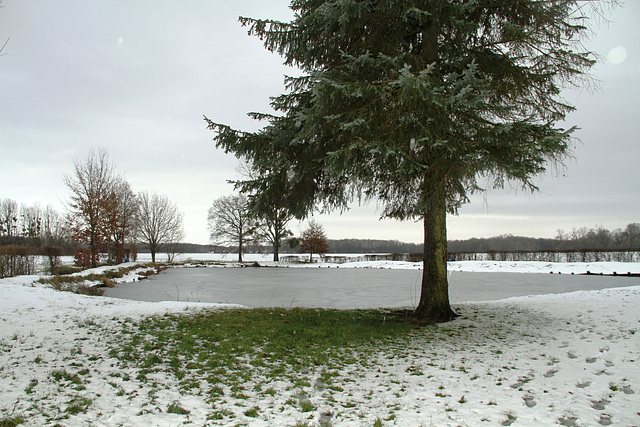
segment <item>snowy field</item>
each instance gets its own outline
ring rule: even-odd
[[[284,378],[270,385],[277,393],[262,393],[246,383],[246,396],[240,401],[229,394],[215,408],[196,390],[185,390],[172,375],[156,377],[154,383],[139,380],[134,367],[124,373],[117,360],[108,353],[109,344],[117,341],[125,319],[140,319],[145,316],[224,308],[220,305],[176,302],[147,303],[59,292],[32,284],[37,276],[0,279],[0,420],[20,417],[29,425],[100,426],[168,426],[229,424],[229,419],[217,422],[211,415],[223,410],[232,415],[232,425],[270,426],[319,425],[360,425],[439,426],[511,425],[516,426],[561,425],[567,426],[640,425],[640,286],[563,294],[521,297],[494,302],[457,304],[454,308],[462,317],[452,322],[417,330],[404,340],[380,347],[369,354],[367,362],[347,365],[332,379],[340,387],[324,388],[319,380],[323,367],[311,366],[303,374],[309,378],[302,386]],[[557,264],[481,262],[461,262],[448,265],[454,271],[502,271],[532,273],[614,273],[639,272],[639,264]],[[420,268],[410,263],[371,262],[343,264],[339,268]],[[286,403],[304,395],[314,410],[304,412]],[[176,401],[189,413],[169,413],[168,408]],[[252,407],[260,408],[258,417],[247,415]],[[122,280],[136,279],[135,272]]]
[[[537,262],[467,261],[448,262],[448,271],[481,272],[547,273],[573,274],[581,274],[589,272],[595,274],[625,274],[629,272],[640,274],[640,263],[626,262],[561,263]],[[314,255],[312,264],[306,263],[285,263],[288,267],[309,268],[337,268],[370,268],[393,269],[422,269],[422,262],[417,263],[398,261],[357,261],[349,262],[349,259],[356,260],[366,256],[366,254],[329,254],[333,257],[341,257],[347,259],[346,263],[336,263],[324,262],[319,256]],[[238,255],[234,253],[223,254],[203,253],[183,254],[177,256],[176,262],[187,262],[210,261],[233,262],[237,261]],[[282,265],[284,263],[273,263],[273,254],[243,254],[243,262],[257,262],[264,266]],[[301,261],[307,261],[309,256],[305,254],[285,254],[280,257],[293,257]],[[151,256],[147,253],[141,253],[138,258],[138,262],[151,262]],[[161,253],[158,257],[159,262],[166,261]]]

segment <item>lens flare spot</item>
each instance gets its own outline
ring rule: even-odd
[[[627,49],[621,46],[617,46],[612,49],[608,53],[607,57],[609,61],[610,62],[614,64],[619,64],[623,62],[626,58],[627,56]]]

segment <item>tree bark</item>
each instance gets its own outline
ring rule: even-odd
[[[427,208],[423,219],[424,231],[423,274],[421,292],[419,303],[415,311],[416,317],[434,322],[443,322],[453,320],[457,315],[450,306],[448,289],[447,264],[446,200],[443,183],[430,183],[425,185],[428,189],[428,199]]]
[[[280,245],[281,235],[280,231],[281,225],[278,214],[280,210],[276,209],[275,212],[273,224],[273,234],[272,232],[273,240],[273,261],[278,263],[279,259],[279,249]]]
[[[91,268],[96,268],[97,266],[97,261],[99,254],[95,237],[94,238],[94,233],[95,232],[91,231],[90,240],[90,244],[91,264]]]

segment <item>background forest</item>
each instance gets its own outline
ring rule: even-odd
[[[514,236],[509,234],[487,238],[473,238],[465,240],[449,240],[448,247],[450,252],[522,251],[569,250],[596,249],[608,250],[629,249],[640,249],[640,223],[633,223],[628,225],[623,229],[616,229],[612,231],[602,227],[586,228],[579,228],[566,232],[559,230],[555,238],[538,238],[519,236]],[[401,242],[397,240],[363,239],[328,239],[330,249],[328,253],[418,253],[422,251],[422,244]],[[184,243],[179,245],[179,253],[225,252],[231,248],[219,246]],[[248,245],[247,252],[254,252],[268,251],[269,247],[254,246]],[[281,248],[281,253],[298,253],[298,247],[291,248],[286,245]],[[143,253],[145,248],[140,248]]]

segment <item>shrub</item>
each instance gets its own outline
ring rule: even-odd
[[[56,270],[60,263],[60,257],[64,251],[61,247],[49,246],[44,246],[41,250],[43,255],[47,257],[49,261],[49,270],[52,275],[56,274]]]
[[[82,269],[83,268],[66,265],[60,265],[56,270],[56,274],[59,275],[69,275],[82,271]]]
[[[37,260],[35,248],[27,246],[11,245],[9,246],[0,246],[0,278],[32,274],[35,272],[36,258]]]
[[[104,290],[99,287],[93,286],[82,285],[78,285],[75,290],[75,293],[91,296],[103,296],[104,294]]]
[[[144,276],[147,277],[156,274],[156,271],[152,269],[148,270],[136,273],[140,276]]]

